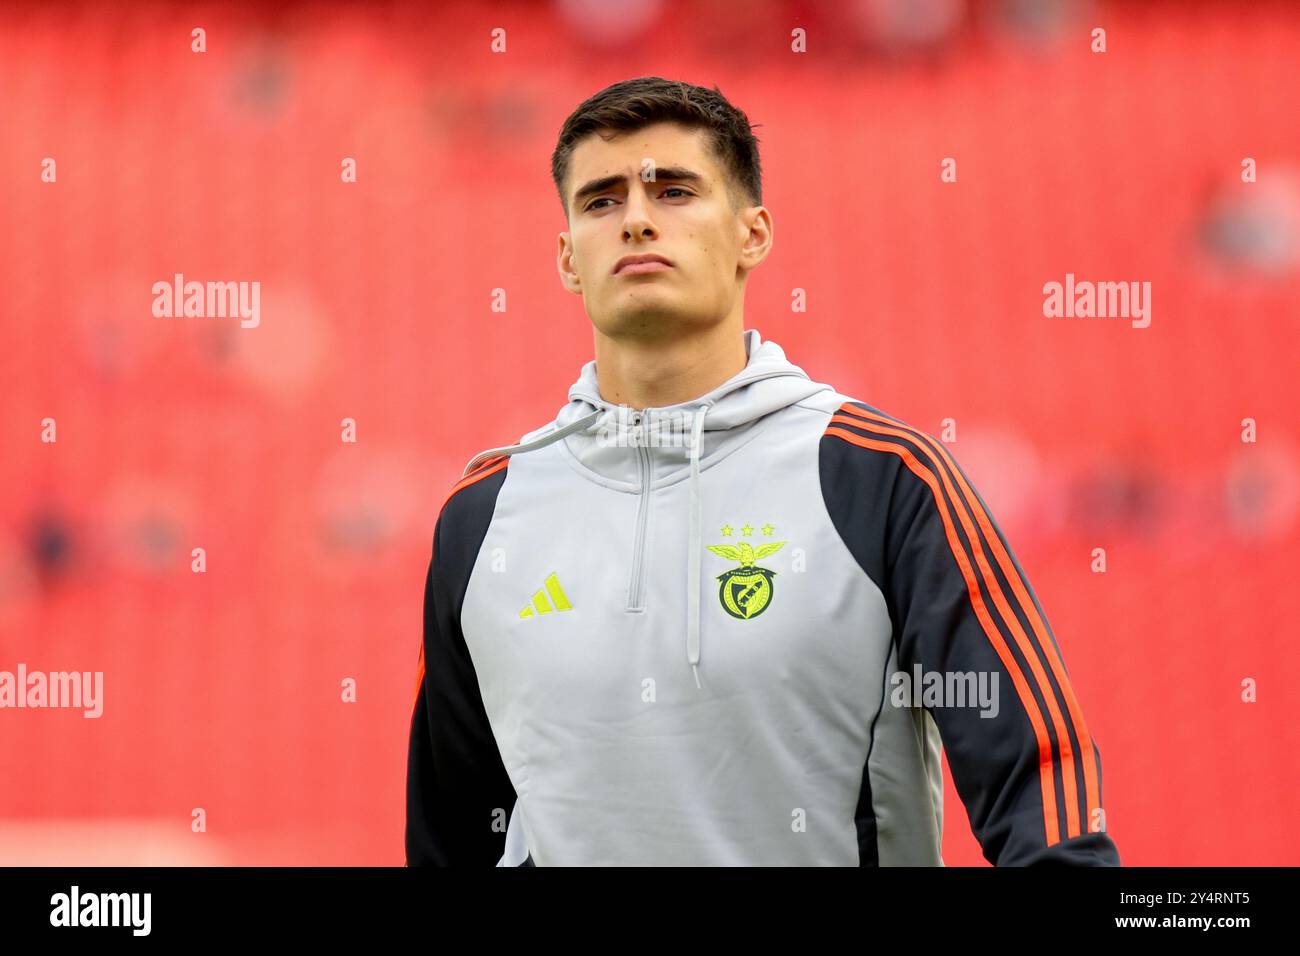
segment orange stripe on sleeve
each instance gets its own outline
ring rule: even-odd
[[[983,531],[998,564],[1011,586],[1062,693],[1081,751],[1085,788],[1085,810],[1089,820],[1100,805],[1094,748],[1080,707],[1059,655],[1047,632],[1045,622],[994,527],[991,518],[945,447],[930,435],[851,405],[844,405],[841,410],[854,416],[903,428],[940,455],[961,487],[967,504]],[[1066,773],[1066,794],[1077,793],[1073,777],[1073,762],[1070,758],[1063,769]],[[1072,756],[1067,735],[1063,735],[1058,727],[1058,737],[1065,745],[1062,750],[1063,760]],[[1069,826],[1069,836],[1079,835],[1077,812]],[[1067,814],[1077,806],[1077,798],[1067,806]]]
[[[509,457],[502,455],[484,462],[480,466],[457,482],[449,492],[444,500],[442,507],[458,492],[478,482],[503,469],[508,465]],[[421,639],[419,653],[413,703],[413,710],[418,701],[419,693],[426,671],[423,649],[423,639]]]
[[[425,675],[425,664],[423,650],[423,640],[421,640],[419,654],[412,707],[413,711],[418,704],[419,696]]]
[[[1059,841],[1059,835],[1051,743],[1040,711],[1024,676],[987,609],[968,557],[957,535],[948,506],[944,500],[934,474],[922,465],[908,448],[890,442],[873,440],[837,427],[832,424],[825,432],[862,447],[898,455],[910,470],[930,487],[943,523],[947,539],[967,587],[972,606],[987,636],[1011,678],[1035,732],[1039,755],[1039,771],[1046,841],[1049,846]],[[853,426],[858,427],[858,421],[852,421]]]
[[[509,462],[509,456],[502,456],[498,458],[489,460],[475,470],[458,481],[449,492],[444,500],[442,507],[458,492],[487,477],[505,468]]]
[[[446,507],[448,501],[455,497],[455,494],[490,475],[494,475],[510,463],[510,455],[498,455],[498,458],[490,458],[458,481],[443,500],[442,507]],[[420,663],[416,666],[415,687],[415,699],[411,703],[412,711],[420,701],[420,684],[424,682],[424,640],[421,636],[420,645]],[[437,509],[441,515],[442,509]]]

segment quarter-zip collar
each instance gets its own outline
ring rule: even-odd
[[[689,501],[687,555],[686,653],[698,688],[700,684],[702,501],[700,473],[744,443],[748,429],[763,417],[832,387],[812,381],[802,369],[789,362],[778,343],[762,340],[757,329],[744,331],[747,366],[706,395],[676,405],[636,410],[608,402],[600,396],[594,359],[586,363],[568,393],[568,401],[551,425],[525,436],[520,444],[481,452],[466,466],[465,475],[488,458],[531,451],[561,440],[591,480],[624,491],[652,496],[654,490],[682,479],[689,480]],[[652,502],[643,499],[639,509],[650,507]]]

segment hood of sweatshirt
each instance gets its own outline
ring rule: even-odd
[[[592,481],[620,490],[641,494],[683,479],[689,480],[687,562],[686,654],[699,688],[701,599],[700,570],[702,541],[700,472],[748,441],[747,431],[763,417],[833,387],[812,381],[802,369],[789,362],[778,343],[762,340],[757,329],[744,331],[747,365],[717,388],[693,400],[669,406],[635,409],[605,401],[600,395],[594,359],[586,363],[568,393],[568,401],[551,424],[525,435],[519,443],[478,453],[465,467],[464,476],[489,459],[525,453],[562,441]]]

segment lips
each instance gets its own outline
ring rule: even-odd
[[[613,274],[634,274],[660,271],[672,267],[671,262],[662,256],[655,254],[645,254],[643,255],[627,256],[620,259],[616,264]]]

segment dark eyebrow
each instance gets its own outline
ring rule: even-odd
[[[577,190],[573,199],[575,207],[580,205],[584,199],[607,190],[623,181],[624,177],[620,175],[612,175],[590,181]],[[705,180],[701,174],[684,167],[657,167],[654,172],[656,182],[663,180],[691,182],[701,186]]]

